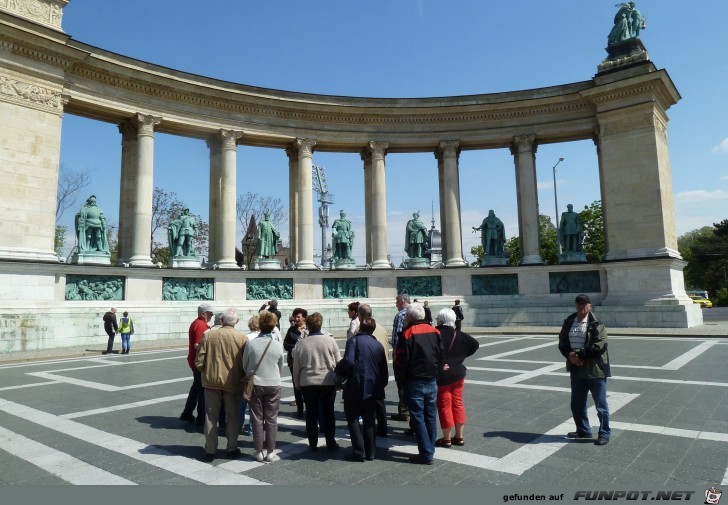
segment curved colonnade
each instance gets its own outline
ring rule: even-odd
[[[682,262],[677,250],[667,136],[667,109],[681,99],[666,71],[657,69],[648,59],[613,65],[586,81],[531,90],[467,96],[408,99],[385,99],[327,96],[257,88],[185,73],[118,55],[71,39],[56,25],[0,9],[0,110],[5,120],[0,127],[0,142],[9,147],[0,154],[5,184],[0,202],[4,215],[11,216],[0,229],[0,275],[13,277],[17,259],[29,273],[40,262],[58,262],[53,250],[56,187],[63,113],[69,113],[118,124],[122,145],[120,190],[135,196],[120,203],[120,258],[134,267],[151,267],[150,250],[154,133],[161,132],[203,139],[210,148],[210,263],[223,270],[234,268],[236,146],[245,145],[284,149],[289,157],[291,246],[297,287],[305,277],[308,288],[296,288],[296,298],[320,298],[322,272],[300,272],[313,269],[313,215],[311,169],[316,150],[361,153],[365,187],[367,273],[370,298],[392,298],[397,289],[388,270],[386,219],[386,154],[396,152],[432,152],[437,158],[444,262],[442,295],[470,297],[473,307],[500,300],[505,310],[548,305],[555,294],[539,277],[567,266],[540,266],[535,154],[539,144],[593,139],[598,153],[607,255],[604,263],[581,268],[598,271],[602,281],[595,297],[604,307],[637,304],[643,307],[662,307],[667,316],[641,322],[648,326],[692,326],[701,319],[683,290]],[[468,285],[473,270],[463,268],[458,157],[461,150],[509,148],[514,160],[523,268],[505,270],[518,275],[518,292],[506,300],[476,295]],[[39,287],[20,299],[25,302],[53,301],[64,307],[57,279],[81,267],[55,264],[30,274]],[[102,271],[120,270],[126,278],[126,300],[140,302],[161,300],[150,283],[157,270],[107,268]],[[214,272],[216,301],[239,301],[240,292],[224,284],[245,283],[244,272]],[[50,287],[46,278],[51,270],[56,278]],[[17,295],[0,294],[2,298],[18,301]],[[133,287],[133,278],[147,279]],[[560,315],[566,304],[558,298]],[[536,323],[538,315],[521,323]],[[424,274],[406,271],[404,277]]]

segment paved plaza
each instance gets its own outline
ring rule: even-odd
[[[601,448],[588,441],[570,441],[564,435],[574,429],[570,414],[568,377],[553,334],[475,334],[482,347],[469,359],[465,395],[468,416],[464,447],[437,448],[433,467],[408,464],[407,456],[417,451],[414,439],[404,435],[405,423],[390,422],[388,438],[379,438],[376,461],[354,464],[343,459],[350,447],[341,402],[336,403],[339,444],[343,447],[336,453],[308,452],[304,422],[294,417],[293,391],[287,369],[283,385],[278,441],[279,462],[261,464],[252,459],[252,437],[239,436],[242,458],[225,460],[223,437],[215,462],[202,462],[203,435],[191,425],[178,420],[192,379],[182,347],[132,350],[131,355],[90,355],[0,364],[0,480],[3,484],[50,485],[254,484],[295,485],[367,484],[372,485],[472,484],[546,486],[588,483],[590,487],[644,485],[703,489],[728,482],[728,337],[675,337],[616,335],[609,338],[614,377],[608,385],[613,434],[610,444]],[[396,389],[392,377],[387,392],[388,413],[396,412]],[[598,422],[590,399],[592,424]]]

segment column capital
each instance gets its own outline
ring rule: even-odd
[[[136,113],[134,119],[136,123],[138,130],[138,136],[143,136],[154,137],[154,127],[162,121],[161,117],[151,115],[147,115],[140,113]]]
[[[289,162],[296,162],[298,161],[299,153],[298,145],[294,143],[287,145],[285,149],[286,154],[289,159]]]
[[[373,159],[383,159],[386,154],[386,151],[390,144],[386,142],[374,141],[369,141],[369,150]]]
[[[233,150],[237,148],[237,140],[244,136],[242,131],[231,130],[221,129],[214,135],[219,139],[221,149],[226,150]]]
[[[139,130],[138,126],[136,122],[130,119],[125,119],[118,124],[118,129],[122,137],[122,141],[134,141],[137,139]]]
[[[360,156],[366,167],[366,164],[370,164],[372,160],[372,154],[369,148],[365,149],[364,149],[360,152]]]
[[[512,154],[530,152],[536,152],[537,147],[535,142],[536,136],[534,135],[522,135],[518,136],[513,136],[513,143],[511,149]]]
[[[439,150],[442,154],[447,157],[459,155],[460,151],[460,142],[456,140],[452,140],[448,141],[443,141],[439,142],[438,148],[436,152]]]
[[[304,139],[296,138],[296,144],[298,147],[298,152],[299,156],[310,157],[312,156],[314,146],[318,143],[315,139],[304,138]]]

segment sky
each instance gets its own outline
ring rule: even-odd
[[[170,68],[236,83],[291,91],[347,96],[410,98],[492,93],[545,87],[590,80],[606,55],[606,42],[617,9],[615,0],[511,0],[505,3],[482,0],[317,0],[305,3],[293,0],[258,1],[238,0],[125,0],[121,2],[72,0],[63,11],[63,30],[77,41]],[[666,69],[683,98],[667,112],[677,235],[728,219],[728,39],[725,35],[728,1],[714,0],[687,3],[674,0],[637,0],[648,27],[639,34],[656,68]],[[518,234],[514,160],[507,149],[462,151],[460,169],[463,248],[467,260],[473,261],[470,249],[481,242],[473,231],[492,209],[505,224],[507,238]],[[94,193],[109,222],[118,224],[121,139],[116,126],[67,114],[63,118],[61,163],[73,170],[91,170],[93,183],[80,194],[77,206]],[[404,258],[404,226],[414,211],[421,211],[421,219],[430,227],[434,208],[435,227],[440,228],[436,160],[431,152],[386,155],[388,245],[392,261],[398,265]],[[553,219],[556,214],[553,175],[556,162],[556,185],[559,214],[571,203],[577,212],[600,198],[596,150],[592,141],[540,145],[536,154],[539,210]],[[155,135],[154,185],[177,194],[195,214],[208,217],[209,151],[204,141],[159,133]],[[330,192],[334,194],[330,223],[344,209],[358,237],[364,237],[364,183],[362,162],[358,154],[314,152],[313,164],[325,167]],[[288,160],[283,150],[240,146],[237,155],[237,194],[252,192],[275,197],[288,205]],[[353,255],[359,264],[364,264],[365,241],[356,238]],[[314,255],[321,254],[321,229],[314,224]],[[62,217],[61,224],[72,225],[73,208]],[[284,242],[289,238],[287,221],[280,226]],[[314,220],[319,214],[314,192]],[[239,225],[238,242],[244,235]]]

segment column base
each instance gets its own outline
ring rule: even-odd
[[[530,256],[524,256],[519,263],[521,265],[540,265],[544,264],[544,260],[539,256],[541,255],[532,255]]]
[[[386,260],[377,260],[371,265],[371,269],[374,270],[392,269],[392,265]]]
[[[21,260],[38,262],[38,261],[58,263],[59,262],[63,262],[65,258],[59,258],[53,250],[44,250],[23,248],[11,247],[0,247],[0,259],[7,260]]]
[[[311,260],[302,260],[297,263],[296,264],[296,269],[299,270],[317,270],[317,267],[315,263]]]
[[[156,267],[160,265],[153,263],[150,256],[144,256],[140,255],[138,256],[132,256],[128,261],[129,265],[136,267]]]
[[[630,259],[643,259],[666,258],[682,259],[682,258],[679,252],[670,248],[650,248],[632,249],[607,252],[604,261],[613,261]]]
[[[469,264],[462,258],[451,258],[447,260],[446,259],[445,264],[444,264],[446,268],[460,268],[469,267]]]
[[[222,259],[212,262],[208,262],[207,267],[210,269],[225,269],[229,270],[234,269],[238,269],[240,268],[237,264],[234,259]]]

